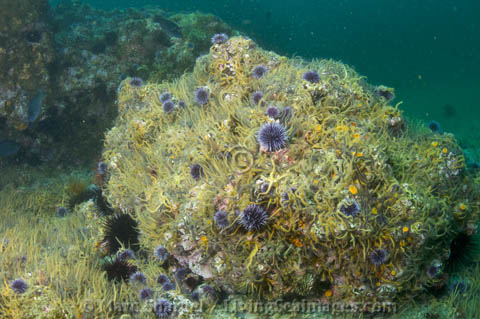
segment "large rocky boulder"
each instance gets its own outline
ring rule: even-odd
[[[451,134],[435,134],[421,125],[407,124],[399,108],[391,105],[392,89],[371,86],[349,66],[330,60],[307,62],[300,59],[289,59],[261,49],[250,39],[238,37],[227,40],[219,34],[208,55],[198,59],[194,70],[177,81],[140,85],[131,77],[122,82],[118,99],[120,113],[115,125],[106,136],[104,159],[110,174],[104,191],[112,205],[137,219],[141,235],[141,245],[152,252],[157,246],[165,247],[173,258],[166,267],[187,269],[218,289],[233,293],[247,293],[268,298],[299,296],[319,298],[326,303],[338,301],[384,301],[407,300],[431,286],[444,284],[446,278],[443,273],[452,239],[460,232],[470,235],[476,232],[479,207],[478,178],[466,170],[462,151]]]

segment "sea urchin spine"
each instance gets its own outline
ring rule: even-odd
[[[274,152],[279,150],[285,147],[287,143],[287,136],[285,127],[279,123],[268,123],[263,125],[260,129],[258,133],[258,142],[262,148],[269,152]]]
[[[247,206],[241,214],[239,222],[247,231],[252,231],[260,229],[267,224],[268,219],[268,215],[266,211],[261,207],[254,204],[252,204]]]

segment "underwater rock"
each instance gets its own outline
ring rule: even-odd
[[[22,131],[26,129],[31,121],[32,116],[39,116],[36,112],[31,113],[31,107],[30,92],[36,95],[39,91],[38,87],[48,88],[50,84],[49,64],[54,58],[54,46],[52,36],[48,29],[48,0],[21,0],[0,3],[0,33],[1,37],[0,60],[0,67],[3,71],[0,75],[0,117],[6,118],[6,124],[10,134],[16,131]]]
[[[41,134],[31,134],[33,122],[37,123],[43,119],[46,113],[42,106],[43,96],[48,94],[50,88],[51,78],[49,70],[50,64],[54,59],[55,53],[53,37],[48,26],[48,0],[20,0],[8,2],[2,1],[0,5],[0,67],[1,71],[0,76],[0,140],[14,140],[23,146],[21,160],[31,160],[43,140],[48,140]],[[11,144],[6,152],[7,144],[3,144],[3,153],[7,152],[11,155],[18,151],[18,147]]]
[[[0,156],[6,157],[7,156],[15,155],[19,150],[20,149],[20,145],[13,141],[7,141],[9,140],[5,141],[0,141]]]
[[[0,7],[0,68],[5,71],[0,74],[0,123],[0,140],[10,139],[36,145],[24,148],[26,161],[45,162],[55,158],[58,163],[66,165],[85,163],[98,156],[102,147],[102,138],[104,131],[110,128],[118,112],[115,102],[117,86],[127,76],[135,76],[147,81],[151,79],[174,79],[193,67],[196,58],[208,48],[212,34],[219,32],[233,33],[231,29],[214,16],[199,13],[191,14],[178,14],[173,17],[166,16],[163,10],[153,7],[141,9],[107,11],[95,9],[81,1],[62,1],[50,8],[47,0],[19,0]]]
[[[198,59],[192,72],[173,82],[155,83],[151,81],[140,87],[130,85],[130,77],[123,81],[118,96],[120,116],[106,136],[103,159],[109,168],[110,179],[105,185],[105,195],[113,206],[131,214],[137,220],[141,247],[166,247],[170,261],[205,279],[215,289],[271,299],[295,295],[322,299],[325,303],[352,302],[406,301],[432,284],[425,265],[445,265],[449,243],[455,236],[478,222],[480,208],[479,179],[466,171],[463,152],[451,134],[415,133],[403,134],[408,125],[399,109],[388,104],[394,90],[371,86],[349,66],[330,60],[301,62],[259,49],[251,39],[232,36],[228,41],[212,44],[209,54]],[[183,100],[187,106],[172,113],[165,113],[158,97],[168,90],[172,101]],[[268,116],[260,100],[266,105],[284,106],[280,120]],[[252,77],[252,71],[259,65],[263,65],[269,70],[259,78]],[[208,95],[204,103],[198,103],[197,88],[204,88]],[[262,91],[262,99],[250,102],[253,92]],[[267,135],[263,128],[267,125],[280,128]],[[219,211],[228,218],[218,227]],[[313,70],[322,77],[301,76]]]

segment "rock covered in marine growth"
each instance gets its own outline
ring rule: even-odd
[[[466,169],[462,151],[451,134],[433,134],[425,127],[409,127],[399,109],[389,105],[394,91],[383,86],[381,95],[349,66],[330,60],[308,62],[282,57],[258,48],[252,40],[235,36],[229,40],[213,44],[209,54],[197,60],[194,71],[173,82],[148,83],[141,87],[133,86],[130,78],[124,81],[118,97],[120,116],[106,137],[104,157],[111,175],[105,191],[110,203],[138,220],[143,247],[150,248],[152,256],[156,247],[164,247],[171,257],[165,267],[187,268],[217,290],[275,298],[290,295],[322,298],[322,302],[349,301],[385,301],[406,300],[433,284],[441,284],[446,276],[441,276],[452,238],[461,231],[471,235],[476,231],[479,203],[478,185]],[[167,113],[162,106],[162,96],[175,104]],[[427,271],[432,264],[439,268],[438,274],[431,276]],[[254,70],[262,65],[261,76]],[[278,112],[266,112],[274,106]]]
[[[233,33],[232,29],[212,15],[198,13],[170,15],[156,7],[110,11],[98,10],[80,1],[63,1],[49,9],[47,1],[30,1],[22,0],[10,3],[0,13],[3,18],[0,23],[0,67],[8,72],[0,73],[0,125],[0,138],[0,142],[11,141],[17,145],[26,159],[45,161],[53,159],[67,164],[88,162],[99,155],[102,145],[102,137],[106,129],[110,128],[117,113],[115,100],[119,84],[125,77],[130,76],[143,79],[172,79],[181,75],[184,71],[192,69],[197,57],[209,49],[211,35],[220,32]],[[0,160],[5,157],[4,152],[0,151]]]
[[[4,125],[0,125],[0,141],[10,135],[8,129],[22,131],[39,118],[44,116],[41,108],[46,92],[49,88],[50,75],[48,71],[49,63],[54,59],[54,46],[52,36],[48,26],[48,0],[19,0],[17,1],[3,1],[0,5],[0,67],[1,71],[0,76],[0,120],[4,120]]]

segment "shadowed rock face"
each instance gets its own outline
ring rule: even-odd
[[[213,16],[200,14],[178,15],[172,20],[161,10],[155,8],[115,11],[96,10],[80,1],[63,1],[55,7],[49,8],[47,0],[23,0],[13,2],[0,11],[0,123],[0,141],[12,141],[21,147],[15,159],[30,162],[46,162],[54,159],[58,162],[76,164],[89,162],[100,154],[104,131],[110,127],[117,114],[115,100],[119,83],[127,76],[135,76],[147,81],[153,78],[158,81],[175,78],[194,65],[196,59],[208,46],[211,35],[216,32],[231,32],[230,28]]]
[[[41,90],[48,90],[50,78],[48,71],[48,65],[53,60],[54,46],[47,24],[48,0],[20,0],[11,2],[3,1],[0,5],[0,71],[0,117],[6,118],[6,127],[0,128],[0,136],[7,134],[6,130],[13,129],[21,132],[29,127],[29,119],[42,117],[42,109],[33,110],[32,106],[40,105],[34,101]]]

